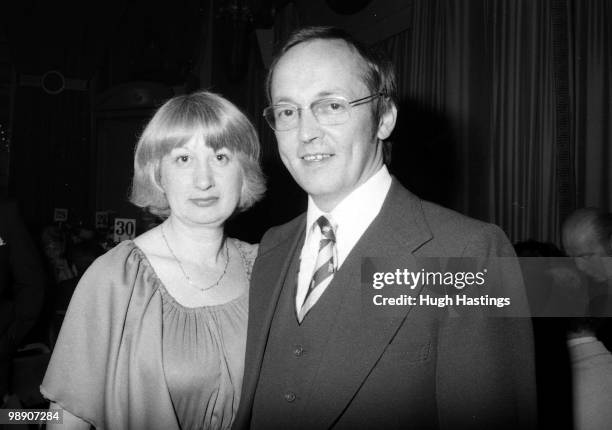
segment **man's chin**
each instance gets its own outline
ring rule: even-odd
[[[330,187],[328,182],[326,183],[320,180],[326,178],[317,178],[317,181],[312,181],[298,182],[298,184],[306,193],[314,198],[319,197],[324,197],[333,193],[334,190]]]

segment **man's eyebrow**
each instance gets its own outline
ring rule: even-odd
[[[297,103],[296,103],[292,100],[288,98],[281,98],[273,103],[273,105],[285,104],[289,104],[297,106]]]
[[[320,91],[311,102],[311,103],[324,98],[334,97],[338,97],[347,98],[343,95],[345,91],[341,89],[332,89],[330,90]],[[273,103],[273,105],[286,104],[290,104],[296,106],[300,105],[292,99],[287,97],[282,97]]]
[[[333,90],[331,91],[326,91],[320,92],[317,94],[317,98],[326,98],[332,96],[338,96],[340,92],[341,91]]]

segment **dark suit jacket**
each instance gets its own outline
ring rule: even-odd
[[[37,250],[33,241],[20,218],[15,204],[10,202],[0,202],[0,361],[6,360],[8,355],[19,343],[35,323],[43,303],[45,286],[45,273]]]
[[[409,257],[514,256],[511,245],[498,227],[471,219],[449,210],[419,199],[394,180],[380,213],[356,245],[328,288],[344,288],[344,298],[334,325],[329,328],[329,340],[310,391],[302,395],[303,406],[295,421],[295,428],[314,429],[333,428],[513,428],[532,428],[536,421],[534,366],[531,324],[529,318],[449,318],[447,311],[436,307],[406,306],[397,317],[382,318],[369,307],[362,306],[361,257],[368,256],[381,258],[397,268],[407,267]],[[305,214],[286,224],[269,230],[261,242],[251,281],[245,372],[241,401],[234,428],[249,428],[259,375],[278,299],[290,262],[299,256],[304,238]],[[524,296],[519,267],[509,274],[509,286],[516,289],[514,296]],[[333,284],[342,272],[347,270],[350,281],[340,286]]]

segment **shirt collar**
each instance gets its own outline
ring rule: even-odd
[[[307,234],[311,232],[314,226],[315,221],[322,215],[331,216],[335,229],[339,228],[345,231],[353,231],[352,227],[365,223],[369,225],[379,212],[388,191],[391,185],[392,179],[387,168],[384,164],[379,170],[366,181],[354,190],[339,203],[331,212],[327,213],[320,210],[310,195],[308,198],[307,221]]]

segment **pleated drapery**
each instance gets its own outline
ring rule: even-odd
[[[612,92],[610,82],[611,37],[608,23],[612,20],[610,1],[585,2],[565,0],[512,1],[478,0],[469,2],[453,0],[415,0],[412,21],[408,29],[380,43],[391,55],[397,67],[400,98],[399,132],[394,137],[392,171],[409,187],[424,197],[452,207],[462,212],[500,225],[514,242],[531,238],[559,243],[559,228],[564,216],[576,207],[590,205],[610,210],[612,205],[612,162],[610,129]]]

